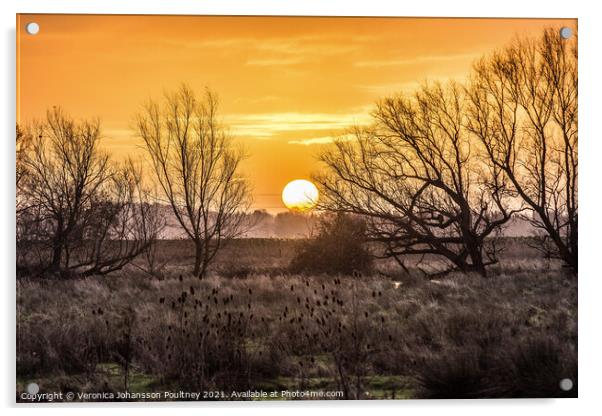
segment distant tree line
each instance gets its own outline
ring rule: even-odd
[[[526,219],[539,231],[537,248],[550,257],[560,259],[576,273],[577,269],[577,227],[578,213],[577,190],[577,40],[563,40],[556,29],[547,29],[539,39],[518,39],[507,47],[481,59],[475,65],[468,82],[463,85],[454,82],[425,85],[413,94],[402,94],[379,101],[373,113],[373,125],[353,128],[354,141],[338,141],[319,156],[326,168],[314,177],[321,189],[321,209],[360,216],[365,220],[369,239],[383,244],[386,256],[396,259],[402,268],[408,255],[442,258],[449,266],[444,272],[455,270],[486,275],[488,266],[496,263],[498,250],[494,237],[513,216],[519,215]]]

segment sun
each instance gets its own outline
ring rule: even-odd
[[[282,192],[282,200],[284,204],[289,210],[302,212],[310,210],[317,205],[319,194],[317,187],[310,181],[302,179],[298,179],[290,182],[285,186]]]

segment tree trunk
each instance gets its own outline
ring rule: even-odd
[[[470,224],[473,222],[470,218],[470,214],[466,214],[468,219],[465,223],[462,232],[463,235],[464,245],[467,251],[470,262],[467,266],[466,271],[479,273],[482,277],[486,277],[486,269],[484,264],[482,252],[483,246],[482,240],[473,234],[470,229]],[[467,211],[469,210],[468,205],[466,207]]]
[[[573,267],[575,271],[575,275],[578,271],[578,244],[577,229],[577,225],[575,224],[573,231],[572,229],[570,240],[571,238],[571,247],[572,247],[571,251],[573,259]]]
[[[487,277],[486,268],[483,261],[483,257],[481,251],[481,246],[475,244],[474,246],[469,246],[469,254],[471,262],[469,267],[469,271],[472,271],[478,273],[483,277]]]
[[[50,267],[51,272],[57,272],[60,270],[62,254],[62,245],[60,241],[55,240],[53,243],[53,247],[52,260]]]
[[[203,260],[203,242],[200,240],[196,240],[195,243],[195,261],[193,274],[198,277],[200,278],[204,277],[201,274],[202,269],[201,268]]]
[[[205,276],[207,271],[208,265],[208,261],[205,260],[207,259],[203,259],[203,260],[201,263],[200,269],[197,276],[198,276],[199,279],[203,279]]]
[[[487,277],[487,272],[483,262],[482,256],[479,252],[476,256],[471,258],[472,262],[472,266],[471,267],[472,271],[479,273],[482,277]]]

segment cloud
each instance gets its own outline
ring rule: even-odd
[[[355,139],[354,135],[348,134],[347,135],[337,136],[336,137],[332,136],[316,137],[317,138],[301,139],[288,141],[288,144],[294,144],[307,146],[314,145],[320,145],[333,143],[336,141],[351,141]]]
[[[374,37],[356,36],[349,36],[333,34],[327,35],[304,35],[288,37],[274,37],[262,39],[251,39],[250,46],[258,51],[294,55],[304,54],[311,55],[322,55],[343,54],[360,48],[360,44],[374,40]]]
[[[102,137],[106,139],[116,139],[131,138],[137,135],[135,131],[131,129],[115,128],[108,128],[103,130]]]
[[[310,131],[322,130],[331,131],[342,130],[354,125],[370,123],[370,118],[369,113],[364,111],[355,113],[304,113],[290,112],[274,113],[244,114],[232,115],[225,117],[225,121],[230,125],[234,133],[241,136],[264,137],[268,138],[283,132]]]
[[[445,83],[450,81],[463,82],[467,80],[466,74],[462,73],[452,73],[448,75],[440,75],[430,74],[422,80],[409,81],[405,82],[374,84],[363,84],[355,85],[355,88],[379,96],[390,96],[394,94],[412,94],[425,85],[429,85],[436,82]]]
[[[226,50],[230,52],[242,50],[254,51],[254,54],[267,55],[266,60],[272,57],[309,56],[317,56],[339,54],[345,54],[361,48],[361,44],[374,41],[376,37],[364,36],[346,36],[342,34],[330,34],[328,35],[312,35],[260,37],[232,37],[196,40],[189,40],[183,43],[178,39],[164,39],[160,42],[169,47],[187,48],[202,51],[209,49]]]
[[[392,66],[403,66],[423,64],[461,60],[469,60],[478,58],[479,54],[471,53],[464,54],[438,55],[429,55],[417,56],[405,59],[393,59],[379,60],[361,61],[355,62],[354,66],[358,67],[377,68]]]
[[[300,58],[269,58],[265,59],[252,59],[247,61],[245,65],[254,66],[283,66],[299,64],[304,62],[304,60]]]
[[[417,81],[408,81],[410,82],[394,83],[375,84],[369,85],[356,85],[356,88],[380,96],[384,95],[388,95],[401,92],[410,93],[417,90],[421,85],[421,83]]]
[[[266,95],[257,97],[253,96],[247,97],[237,97],[232,100],[236,103],[253,104],[251,105],[262,103],[267,103],[278,102],[284,98],[279,96],[273,95]]]
[[[245,48],[254,50],[257,56],[247,61],[245,65],[254,66],[288,66],[300,64],[313,61],[319,61],[325,57],[330,57],[348,54],[361,48],[360,44],[368,39],[360,38],[357,40],[334,36],[297,36],[299,37],[281,38],[271,38],[255,41],[245,44]]]

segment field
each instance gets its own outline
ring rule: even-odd
[[[505,253],[488,278],[458,273],[432,280],[413,269],[403,275],[386,262],[378,264],[373,276],[311,276],[288,274],[287,267],[299,241],[289,240],[237,240],[221,252],[208,278],[201,280],[189,276],[192,248],[184,241],[161,241],[158,248],[159,261],[171,264],[154,277],[132,266],[112,275],[69,280],[21,279],[17,280],[17,401],[29,383],[37,383],[42,392],[74,392],[74,400],[128,400],[117,393],[126,391],[149,400],[171,400],[141,395],[153,392],[201,392],[200,400],[256,399],[263,390],[272,399],[319,398],[369,399],[387,398],[577,397],[577,280],[552,261],[542,260],[522,239],[505,238]],[[569,392],[560,389],[559,382],[569,377],[575,385]]]

